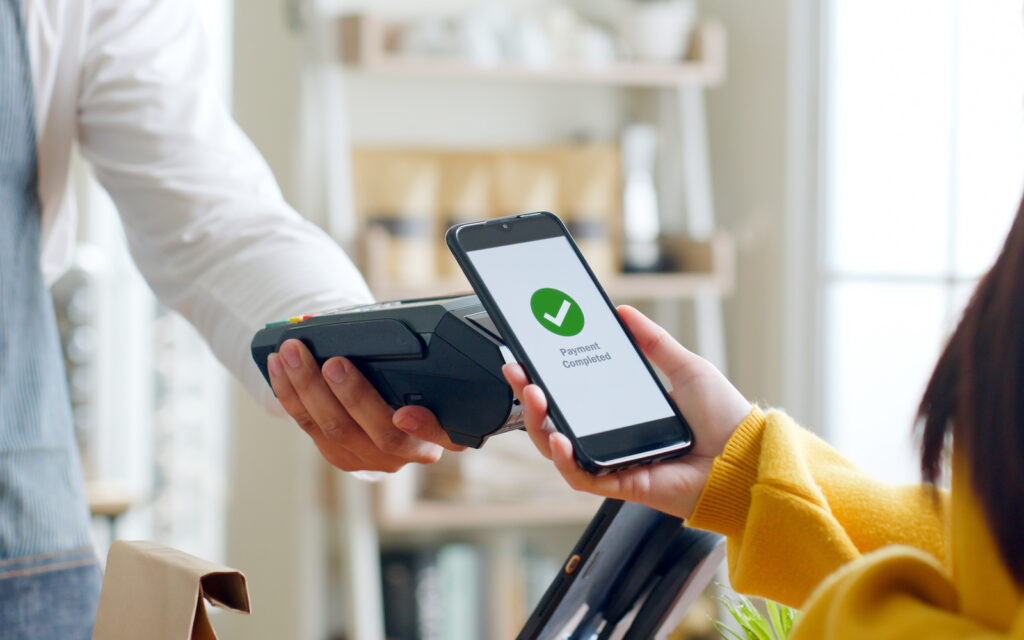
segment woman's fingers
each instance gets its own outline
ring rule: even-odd
[[[529,384],[529,380],[522,366],[518,364],[507,364],[502,366],[502,372],[507,381],[516,395],[521,401],[521,391]]]
[[[650,361],[668,376],[673,387],[672,397],[689,421],[696,438],[696,446],[687,457],[596,476],[583,470],[575,459],[570,439],[554,429],[548,416],[549,405],[544,393],[537,385],[531,384],[523,368],[517,364],[503,366],[503,374],[522,404],[524,421],[532,441],[541,453],[552,460],[562,476],[572,488],[610,498],[634,501],[685,518],[690,516],[708,477],[713,459],[721,452],[735,428],[750,411],[750,404],[711,364],[686,349],[662,328],[632,307],[622,306],[618,310],[627,328]]]
[[[534,444],[545,457],[551,459],[551,452],[549,442],[549,435],[556,432],[552,422],[547,414],[547,400],[542,390],[536,385],[530,384],[523,391],[523,400],[524,412],[527,431]]]
[[[680,382],[706,365],[706,361],[686,349],[664,329],[635,308],[627,305],[618,306],[619,314],[637,343],[653,364],[668,377],[673,386],[678,386]]]
[[[555,466],[570,486],[575,489],[611,498],[622,499],[622,473],[614,473],[602,476],[596,476],[588,473],[579,466],[573,454],[572,444],[566,436],[560,433],[555,432],[549,434],[549,446]]]
[[[687,350],[662,328],[632,307],[622,306],[619,310],[620,315],[641,348],[655,365],[668,377],[672,387],[671,395],[695,433],[695,447],[692,454],[714,457],[721,453],[735,429],[750,412],[752,405],[739,392],[712,364]]]
[[[502,371],[520,402],[523,410],[523,417],[527,432],[536,448],[547,458],[551,458],[548,437],[555,430],[547,416],[547,401],[543,392],[538,386],[530,384],[525,372],[519,364],[508,364],[503,367]]]

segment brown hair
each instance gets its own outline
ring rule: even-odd
[[[992,530],[1004,562],[1019,585],[1024,585],[1024,545],[1020,534],[1024,529],[1024,204],[1023,200],[1004,246],[994,265],[979,283],[958,326],[939,359],[920,404],[921,466],[924,479],[933,484],[940,478],[948,434],[951,430],[958,454],[970,465],[971,485]]]

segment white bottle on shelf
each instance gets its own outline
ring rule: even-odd
[[[630,124],[624,128],[622,135],[622,162],[624,178],[624,271],[649,271],[657,269],[660,263],[660,252],[658,241],[660,226],[657,195],[654,180],[654,167],[656,156],[657,144],[655,128],[647,124]]]

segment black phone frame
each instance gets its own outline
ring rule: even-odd
[[[548,400],[548,412],[556,429],[568,437],[572,444],[575,458],[583,469],[594,475],[601,475],[644,464],[648,464],[684,455],[694,448],[694,436],[691,428],[630,333],[564,224],[556,215],[544,211],[452,226],[446,233],[447,245],[516,359],[524,366],[530,379],[544,390]],[[576,437],[554,399],[525,352],[468,256],[469,251],[505,246],[556,237],[565,238],[672,411],[672,417],[627,426],[588,436]],[[471,236],[468,249],[463,237],[466,233]],[[675,430],[671,439],[665,437],[670,427]],[[638,439],[638,435],[646,435],[646,439]]]

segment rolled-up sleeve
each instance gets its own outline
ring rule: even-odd
[[[269,409],[277,405],[248,353],[253,332],[268,321],[372,299],[363,279],[338,244],[316,226],[299,216],[284,200],[265,161],[235,123],[209,85],[205,34],[191,3],[178,0],[96,0],[89,17],[79,98],[78,135],[82,151],[118,208],[134,260],[162,303],[182,314],[197,327],[222,363]]]

